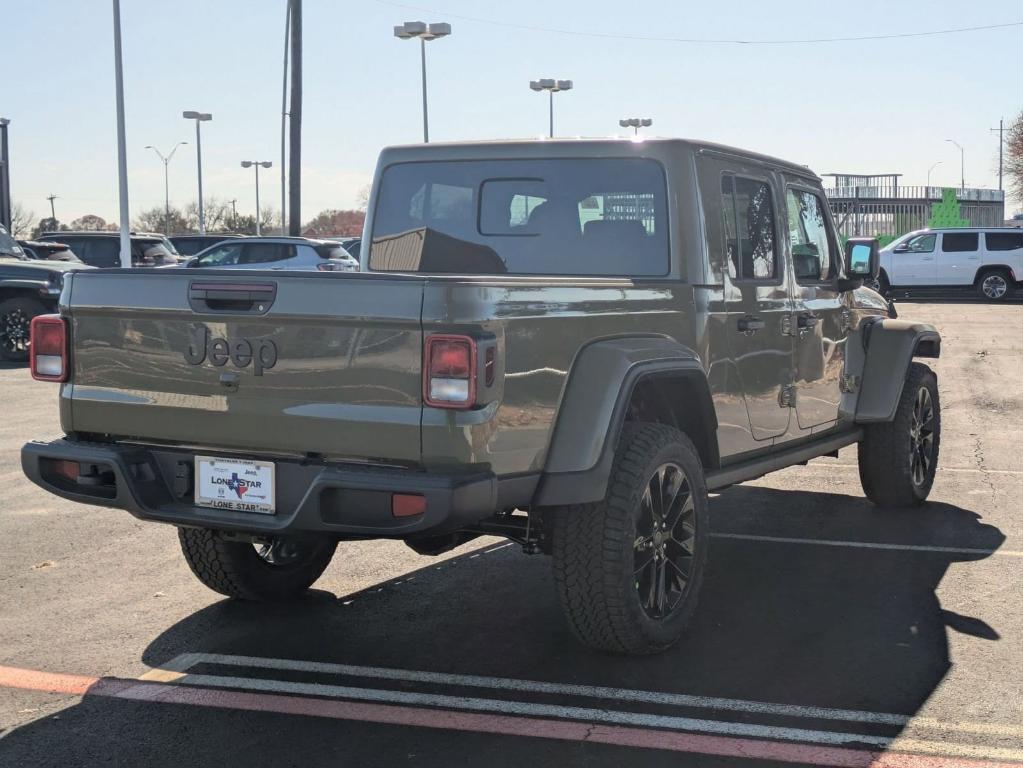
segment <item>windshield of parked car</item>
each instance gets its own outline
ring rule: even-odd
[[[388,167],[382,175],[374,216],[369,265],[371,270],[477,274],[543,274],[613,276],[664,276],[669,270],[665,176],[662,167],[655,161],[637,158],[593,159],[568,159],[402,163]]]
[[[142,256],[140,264],[147,266],[151,265],[155,266],[167,264],[177,264],[180,260],[176,253],[171,252],[165,244],[169,241],[157,240],[152,241],[141,241],[140,246]]]
[[[6,228],[0,225],[0,256],[11,258],[24,259],[23,249],[8,232]]]

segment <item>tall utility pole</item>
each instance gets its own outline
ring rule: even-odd
[[[196,133],[197,163],[198,181],[198,202],[199,230],[201,235],[206,235],[204,204],[202,181],[201,131],[200,128],[201,122],[212,120],[212,114],[193,111],[185,111],[182,116],[186,119],[195,119]]]
[[[1003,160],[1004,138],[1004,119],[1000,119],[998,128],[991,128],[990,131],[997,131],[999,135],[999,191],[1003,191]]]
[[[427,23],[419,21],[406,22],[401,26],[394,26],[394,36],[400,39],[419,39],[421,44],[422,115],[423,119],[423,143],[429,143],[428,112],[426,62],[426,42],[445,37],[451,34],[451,26],[447,23]]]
[[[234,229],[236,224],[237,218],[237,212],[236,207],[237,199],[233,199],[228,201],[232,208],[232,229]]]
[[[152,149],[158,156],[163,163],[165,168],[165,235],[170,235],[169,198],[169,163],[179,147],[188,143],[183,141],[175,145],[166,157],[154,146],[150,145],[146,145],[145,149]]]
[[[959,149],[961,156],[961,190],[965,192],[965,171],[964,148],[957,141],[950,139],[946,139],[946,141],[955,145]]]
[[[122,268],[132,268],[131,254],[126,151],[126,139],[124,106],[122,52],[120,14],[120,0],[113,0],[113,6],[115,76],[116,116],[118,152],[118,175],[120,230],[120,260]]]
[[[547,91],[549,94],[549,137],[553,139],[554,133],[553,96],[555,92],[567,91],[573,89],[573,82],[570,80],[558,80],[547,78],[534,81],[530,81],[530,88],[537,92]]]
[[[280,184],[281,206],[281,235],[285,234],[287,226],[287,187],[286,180],[287,176],[286,155],[287,142],[286,137],[286,124],[288,113],[288,89],[289,67],[291,8],[291,0],[286,3],[286,19],[284,49],[281,118],[280,157]]]
[[[261,236],[262,232],[261,227],[261,216],[259,186],[259,167],[268,168],[272,167],[272,161],[247,161],[241,161],[241,167],[246,168],[253,167],[255,170],[255,195],[256,205],[255,232],[256,236]],[[232,208],[234,202],[232,200]]]
[[[288,231],[291,236],[301,235],[301,133],[302,111],[302,0],[290,0],[291,12],[290,27],[291,68],[289,174],[289,206]]]
[[[59,197],[51,193],[46,199],[49,201],[51,208],[51,218],[56,221],[54,200]]]

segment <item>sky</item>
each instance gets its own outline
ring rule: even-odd
[[[394,39],[391,28],[407,20],[451,23],[453,35],[427,44],[431,138],[438,141],[541,136],[547,129],[547,98],[528,89],[531,78],[573,79],[574,90],[555,96],[555,134],[593,137],[620,133],[619,117],[651,117],[650,135],[702,138],[777,155],[823,172],[903,173],[903,184],[923,184],[933,163],[932,184],[959,185],[961,156],[949,137],[964,146],[966,186],[997,187],[997,135],[988,129],[1023,112],[1019,51],[1023,48],[1023,26],[929,37],[817,44],[743,45],[618,39],[503,26],[509,24],[618,36],[764,40],[893,34],[1023,21],[1019,0],[964,4],[959,0],[861,0],[855,3],[730,0],[726,2],[571,0],[517,0],[513,3],[460,0],[420,0],[412,5],[380,0],[304,0],[303,220],[324,209],[355,207],[383,146],[422,140],[419,43]],[[197,198],[194,123],[180,117],[183,110],[211,111],[214,120],[203,125],[204,196],[237,200],[239,214],[255,212],[253,171],[240,168],[240,160],[271,160],[274,168],[261,173],[261,202],[279,207],[280,121],[285,0],[121,0],[130,206],[132,214],[164,203],[164,166],[146,144],[166,152],[183,140],[169,167],[170,202],[180,207]],[[48,215],[50,193],[62,222],[90,212],[117,221],[117,162],[111,3],[107,0],[3,0],[1,41],[7,73],[0,79],[0,115],[9,118],[13,199],[39,216]]]

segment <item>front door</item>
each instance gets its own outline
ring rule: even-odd
[[[784,435],[789,426],[790,410],[786,400],[791,382],[793,340],[786,330],[793,309],[787,279],[781,258],[774,188],[767,173],[760,175],[725,174],[722,179],[722,207],[724,211],[727,248],[726,270],[724,280],[728,320],[729,351],[740,381],[754,440],[766,440]]]
[[[934,285],[936,280],[935,255],[938,234],[933,232],[925,232],[911,238],[896,248],[892,253],[891,267],[892,273],[889,278],[891,285],[906,286],[916,285],[921,286]]]
[[[837,239],[823,194],[812,186],[795,181],[786,190],[788,246],[793,268],[795,310],[790,327],[795,345],[793,377],[796,385],[795,398],[797,422],[800,431],[831,424],[837,420],[841,393],[840,386],[850,315],[844,309],[843,295],[834,290],[833,280],[838,274],[839,263]]]

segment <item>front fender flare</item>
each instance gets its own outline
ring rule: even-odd
[[[706,396],[703,402],[693,403],[694,407],[707,408],[715,431],[716,423],[705,372],[698,355],[692,350],[667,337],[642,337],[604,340],[589,344],[577,355],[561,399],[543,473],[534,500],[540,506],[586,503],[604,498],[617,443],[625,418],[632,392],[638,382],[648,376],[676,373],[697,377]]]
[[[847,349],[846,372],[847,379],[858,382],[853,392],[843,394],[841,409],[844,415],[859,423],[889,422],[893,419],[910,365],[914,357],[940,357],[941,336],[931,324],[892,319],[879,319],[872,322],[864,322],[850,337]]]

